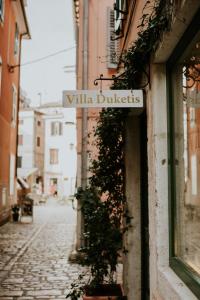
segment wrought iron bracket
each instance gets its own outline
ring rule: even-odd
[[[102,81],[111,81],[122,80],[126,80],[123,78],[119,78],[125,74],[125,72],[123,72],[123,73],[117,76],[113,75],[111,76],[113,77],[108,78],[102,77],[105,75],[101,74],[100,73],[100,77],[96,78],[94,81],[94,85],[96,86],[98,85],[98,81],[100,81],[100,92],[102,92]]]
[[[100,81],[100,93],[102,90],[102,81],[119,81],[117,80],[124,81],[128,79],[122,78],[126,73],[126,71],[124,71],[124,72],[118,75],[119,76],[112,75],[112,77],[108,78],[107,77],[103,77],[103,74],[100,74],[100,76],[94,80],[94,85],[97,86],[99,81]],[[150,75],[145,71],[147,70],[143,70],[143,72],[145,76],[146,80],[145,83],[138,87],[136,88],[140,89],[143,89],[150,84]]]
[[[124,37],[124,33],[120,34],[122,35],[115,37],[117,38],[113,38],[113,36],[111,36],[111,41],[114,41],[120,39]],[[114,32],[115,34],[117,33],[115,32]]]
[[[7,65],[9,73],[14,73],[15,68],[21,67],[20,66],[20,64],[16,65]]]

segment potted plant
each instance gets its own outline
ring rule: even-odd
[[[12,213],[12,217],[14,222],[18,222],[19,218],[20,206],[16,204],[15,204],[11,207]]]
[[[117,299],[126,299],[123,295],[121,287],[116,281],[116,273],[119,257],[126,251],[123,247],[123,235],[130,226],[126,224],[131,220],[127,211],[126,199],[124,193],[124,162],[123,147],[124,143],[123,134],[123,123],[128,111],[117,109],[103,109],[100,114],[99,120],[95,132],[96,142],[96,146],[98,150],[98,155],[97,159],[92,160],[90,170],[92,175],[89,179],[89,185],[84,189],[80,187],[77,191],[76,198],[80,203],[84,221],[83,237],[85,242],[83,247],[78,250],[84,255],[81,255],[80,263],[87,268],[87,272],[79,276],[76,282],[71,285],[71,289],[68,293],[66,297],[72,300],[76,300],[83,296],[83,300],[91,300],[96,299],[100,300]],[[127,222],[123,221],[125,217]]]
[[[79,277],[77,282],[72,284],[71,289],[67,296],[72,300],[77,300],[82,295],[84,300],[91,300],[124,299],[121,287],[115,280],[115,275],[122,246],[122,241],[123,229],[121,225],[120,216],[111,208],[107,199],[103,201],[100,196],[98,190],[88,186],[85,190],[79,188],[76,196],[77,200],[81,202],[81,207],[84,217],[84,230],[85,246],[78,250],[84,255],[80,255],[80,263],[84,266],[88,267],[86,273],[82,273]]]

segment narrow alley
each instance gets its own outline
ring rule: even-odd
[[[20,300],[45,299],[65,299],[66,291],[77,276],[77,272],[82,267],[68,263],[68,257],[74,243],[75,225],[75,220],[76,212],[72,209],[71,204],[63,205],[54,204],[54,199],[49,199],[51,200],[46,206],[34,206],[34,219],[33,223],[26,224],[20,223],[8,223],[0,227],[0,294],[0,300],[12,300],[16,299]]]

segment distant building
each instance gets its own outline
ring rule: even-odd
[[[18,180],[23,179],[27,181],[30,186],[32,192],[41,193],[43,192],[43,187],[44,165],[44,135],[45,131],[44,126],[43,113],[40,112],[33,108],[25,108],[20,110],[19,115],[18,138],[18,145],[17,168],[17,172]]]
[[[55,195],[59,197],[67,197],[70,195],[74,194],[75,185],[76,177],[76,126],[74,122],[75,116],[71,110],[61,107],[59,103],[50,103],[40,107],[40,111],[44,112],[45,132],[45,140],[44,142],[45,146],[44,155],[45,159],[44,166],[44,193],[48,195]]]
[[[22,38],[28,38],[30,37],[28,25],[24,5],[25,7],[24,1],[20,0],[13,1],[7,0],[0,0],[0,224],[5,222],[9,219],[11,206],[16,200],[16,153],[17,149],[16,145],[17,135],[17,120],[19,97],[19,82],[20,70],[19,66],[20,62],[21,42]]]

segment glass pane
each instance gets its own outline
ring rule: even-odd
[[[177,64],[173,74],[174,121],[175,155],[176,187],[176,217],[175,240],[175,254],[179,257],[195,271],[200,273],[200,33],[198,33],[185,50],[183,55]]]

